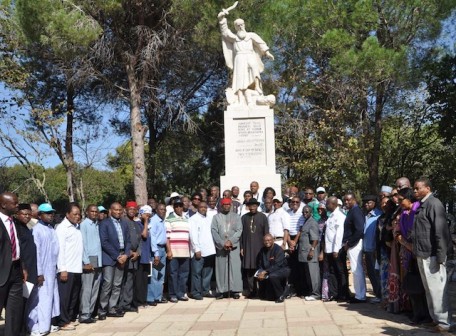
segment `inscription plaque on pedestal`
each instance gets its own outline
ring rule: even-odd
[[[237,132],[234,145],[235,159],[238,165],[253,166],[266,166],[266,152],[265,129],[265,118],[246,119],[244,118],[235,119],[233,120],[234,124],[234,128]]]

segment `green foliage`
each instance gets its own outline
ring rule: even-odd
[[[97,22],[86,13],[83,7],[74,1],[68,0],[57,1],[55,0],[18,0],[16,4],[17,13],[17,17],[26,38],[29,43],[39,43],[52,48],[54,53],[63,58],[70,59],[88,47],[98,38],[102,31]]]

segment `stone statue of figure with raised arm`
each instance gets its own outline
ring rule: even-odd
[[[235,19],[234,24],[237,33],[233,33],[228,27],[226,16],[230,13],[228,12],[237,6],[237,1],[234,5],[227,9],[223,9],[218,15],[219,24],[221,30],[223,51],[226,64],[233,72],[232,88],[227,89],[227,99],[229,104],[246,104],[271,105],[275,103],[275,97],[271,95],[265,97],[263,93],[260,73],[264,71],[264,66],[261,57],[265,56],[274,61],[274,56],[269,52],[269,48],[260,36],[255,33],[246,31],[244,20],[240,19]]]

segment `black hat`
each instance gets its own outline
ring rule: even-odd
[[[274,198],[273,201],[273,203],[278,203],[276,202],[280,203],[284,203],[283,202],[282,200],[278,198]]]
[[[181,198],[179,197],[178,197],[174,199],[173,206],[177,205],[178,204],[183,204],[183,202]]]
[[[22,203],[21,202],[18,206],[18,211],[23,210],[31,210],[31,208],[30,204]]]
[[[252,198],[245,203],[247,205],[260,205],[260,204],[257,200],[256,198]]]
[[[364,202],[371,201],[377,202],[377,196],[375,195],[364,195],[362,198],[363,203]]]

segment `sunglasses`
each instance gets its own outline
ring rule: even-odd
[[[292,201],[290,203],[294,204],[298,204],[301,202],[297,201]]]

